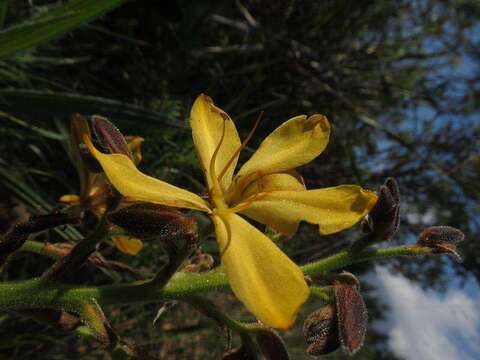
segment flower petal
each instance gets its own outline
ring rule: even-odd
[[[208,204],[201,198],[197,195],[188,191],[169,184],[158,179],[146,175],[140,172],[129,157],[121,154],[104,154],[98,151],[93,145],[87,136],[84,140],[92,155],[98,160],[111,184],[123,195],[137,200],[175,207],[183,208],[187,208],[209,212]]]
[[[79,204],[81,200],[79,196],[75,194],[64,194],[66,195],[62,195],[58,200],[59,202],[70,205],[74,205]]]
[[[113,236],[111,239],[117,248],[117,249],[126,254],[135,256],[136,255],[143,249],[143,243],[141,240],[127,236],[121,235],[117,235],[119,236]]]
[[[355,185],[340,185],[342,186],[321,189],[300,191],[274,191],[261,194],[254,199],[250,198],[251,202],[248,207],[240,212],[255,220],[268,225],[277,231],[287,234],[293,234],[297,230],[298,224],[302,220],[319,226],[320,235],[332,234],[351,227],[365,216],[375,204],[377,197],[374,193]],[[240,209],[243,203],[237,205]],[[243,202],[248,203],[249,199]]]
[[[241,195],[244,200],[251,196],[255,194],[266,192],[285,190],[296,191],[305,191],[305,186],[303,180],[299,174],[293,171],[289,173],[283,173],[271,174],[264,176],[249,184],[249,186],[243,191]]]
[[[237,131],[233,122],[227,114],[222,110],[215,106],[211,98],[203,94],[198,96],[192,107],[190,121],[193,139],[197,153],[208,183],[209,187],[213,187],[212,176],[214,175],[210,173],[210,164],[214,152],[221,140],[224,127],[225,127],[225,134],[216,158],[214,170],[217,178],[226,166],[228,166],[220,182],[221,188],[225,191],[230,185],[234,170],[236,166],[238,158],[238,154],[235,155],[241,144]],[[233,161],[229,164],[228,163],[233,157]]]
[[[213,216],[219,246],[223,254],[222,262],[231,286],[234,293],[257,318],[266,325],[274,328],[287,329],[292,325],[301,306],[306,300],[309,294],[309,290],[306,284],[301,269],[284,254],[271,240],[241,217],[232,213]]]
[[[285,122],[264,139],[259,148],[245,164],[240,169],[235,179],[237,183],[243,178],[248,179],[248,183],[263,175],[280,172],[292,169],[309,162],[319,155],[325,148],[328,143],[330,131],[330,125],[326,117],[322,115],[316,114],[307,118],[305,115],[295,117]]]
[[[138,165],[141,161],[143,156],[142,155],[141,146],[144,141],[145,140],[141,137],[137,136],[125,136],[125,139],[127,143],[128,148],[130,151],[132,155],[133,159],[135,165]]]

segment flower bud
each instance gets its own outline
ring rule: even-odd
[[[381,186],[378,199],[375,205],[369,214],[368,229],[373,235],[376,240],[388,240],[393,237],[398,230],[400,217],[399,218],[400,200],[398,186],[393,178],[389,178],[384,185]]]
[[[68,214],[56,213],[58,214],[37,215],[33,215],[25,222],[19,223],[13,226],[4,236],[0,243],[0,265],[4,262],[9,255],[21,247],[25,242],[30,234],[46,230],[54,227],[71,223],[76,221],[79,219]]]
[[[92,126],[96,135],[102,146],[106,150],[110,153],[117,154],[121,154],[125,155],[129,157],[133,160],[133,158],[126,141],[124,137],[118,129],[107,119],[103,117],[97,115],[93,115],[91,119],[92,119]]]
[[[290,359],[289,355],[284,342],[277,332],[270,330],[262,330],[257,333],[256,339],[261,351],[264,356],[266,360],[286,360]]]
[[[342,347],[348,355],[352,355],[362,347],[366,332],[368,320],[368,315],[366,306],[361,295],[355,287],[336,281],[334,284],[334,289],[338,321],[338,333]]]
[[[385,181],[385,186],[389,189],[392,196],[396,204],[399,204],[400,202],[400,191],[397,183],[394,178],[387,178],[386,183]]]
[[[334,276],[335,281],[343,284],[348,285],[358,290],[360,290],[360,283],[358,279],[355,275],[351,273],[346,271],[342,271],[341,273]]]
[[[159,205],[147,203],[139,203],[121,209],[109,214],[108,219],[110,222],[124,229],[135,237],[140,239],[157,238],[184,238],[187,242],[192,244],[197,242],[198,238],[196,221],[192,218],[188,217],[177,211]]]
[[[63,213],[53,213],[55,214],[37,215],[31,215],[28,221],[15,225],[9,232],[20,234],[29,234],[38,232],[50,229],[58,226],[65,225],[71,223],[77,222],[80,218]]]
[[[303,330],[306,341],[308,345],[307,352],[309,355],[316,356],[328,354],[338,349],[340,345],[340,342],[338,330],[338,321],[336,309],[334,305],[329,304],[312,313],[308,316],[304,323]]]
[[[257,354],[253,340],[247,335],[242,336],[242,345],[235,349],[231,350],[222,355],[222,360],[256,360],[259,358]]]
[[[464,240],[465,235],[462,231],[456,228],[448,226],[434,226],[426,229],[420,234],[418,238],[417,245],[426,247],[431,248],[433,253],[445,253],[453,255],[458,259],[461,258],[457,251],[457,244]]]

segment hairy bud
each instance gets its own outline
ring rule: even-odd
[[[304,336],[308,345],[307,352],[309,355],[316,356],[328,354],[336,350],[340,347],[340,342],[338,330],[338,321],[336,309],[334,305],[329,304],[310,314],[305,321],[303,327]]]
[[[394,236],[398,230],[400,217],[399,218],[400,202],[400,198],[398,186],[396,182],[393,178],[388,178],[383,186],[381,186],[377,202],[369,214],[368,222],[364,223],[364,231],[372,233],[372,234],[376,240],[388,240]]]
[[[259,359],[253,340],[247,335],[242,336],[242,345],[235,349],[231,350],[222,355],[222,360],[255,360]]]
[[[36,215],[32,215],[26,222],[22,222],[15,225],[6,233],[0,243],[0,265],[4,262],[9,255],[21,247],[25,242],[30,234],[38,232],[77,221],[78,219],[67,214],[57,213],[59,214]]]
[[[147,203],[139,203],[121,209],[109,214],[107,219],[112,223],[121,227],[134,236],[140,239],[144,239],[160,237],[189,237],[194,243],[197,239],[197,225],[195,220],[182,214],[182,213],[159,205]]]
[[[347,285],[356,289],[356,290],[360,290],[360,282],[357,277],[353,274],[349,272],[345,271],[342,271],[341,273],[334,276],[335,281]]]
[[[309,315],[304,324],[304,333],[308,346],[307,353],[314,356],[327,354],[334,351],[340,347],[349,355],[352,355],[362,347],[366,332],[368,320],[367,309],[362,297],[358,290],[360,287],[358,280],[353,274],[344,272],[336,276],[333,284],[335,303],[327,305]]]
[[[259,346],[266,360],[286,360],[290,359],[289,355],[284,342],[278,333],[272,330],[264,330],[257,333],[256,339]]]
[[[338,321],[338,331],[341,345],[343,349],[348,355],[352,355],[361,348],[366,334],[368,319],[367,309],[364,301],[361,295],[356,288],[340,282],[334,282],[334,289]]]
[[[457,251],[457,244],[464,240],[465,236],[463,232],[456,228],[448,226],[434,226],[426,229],[420,234],[418,238],[417,245],[426,247],[431,248],[433,253],[445,253],[453,255],[458,259],[461,258]]]
[[[125,155],[129,157],[133,160],[133,158],[126,141],[124,137],[118,129],[107,119],[98,115],[94,115],[92,118],[92,125],[94,132],[101,144],[104,149],[111,153],[117,154],[121,154]]]

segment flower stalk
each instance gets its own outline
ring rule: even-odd
[[[226,274],[222,271],[214,270],[204,273],[176,273],[163,288],[152,286],[149,282],[141,281],[128,284],[99,286],[95,287],[82,287],[62,284],[55,281],[46,282],[39,278],[17,282],[0,283],[0,309],[44,308],[69,310],[74,309],[82,302],[96,299],[100,306],[144,302],[156,302],[166,300],[188,300],[192,296],[228,288],[229,284]],[[300,267],[306,275],[315,276],[340,269],[355,263],[377,260],[399,256],[418,256],[432,253],[431,248],[419,246],[399,246],[379,249],[366,250],[356,253],[346,250],[336,254]],[[35,244],[29,243],[28,248],[38,251],[39,247]]]

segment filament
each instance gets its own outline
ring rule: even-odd
[[[234,160],[239,154],[246,146],[250,140],[257,128],[264,114],[264,111],[261,111],[256,120],[252,128],[245,139],[226,164],[225,165],[220,173],[218,177],[218,182],[220,182],[223,177],[231,164],[232,164]]]

